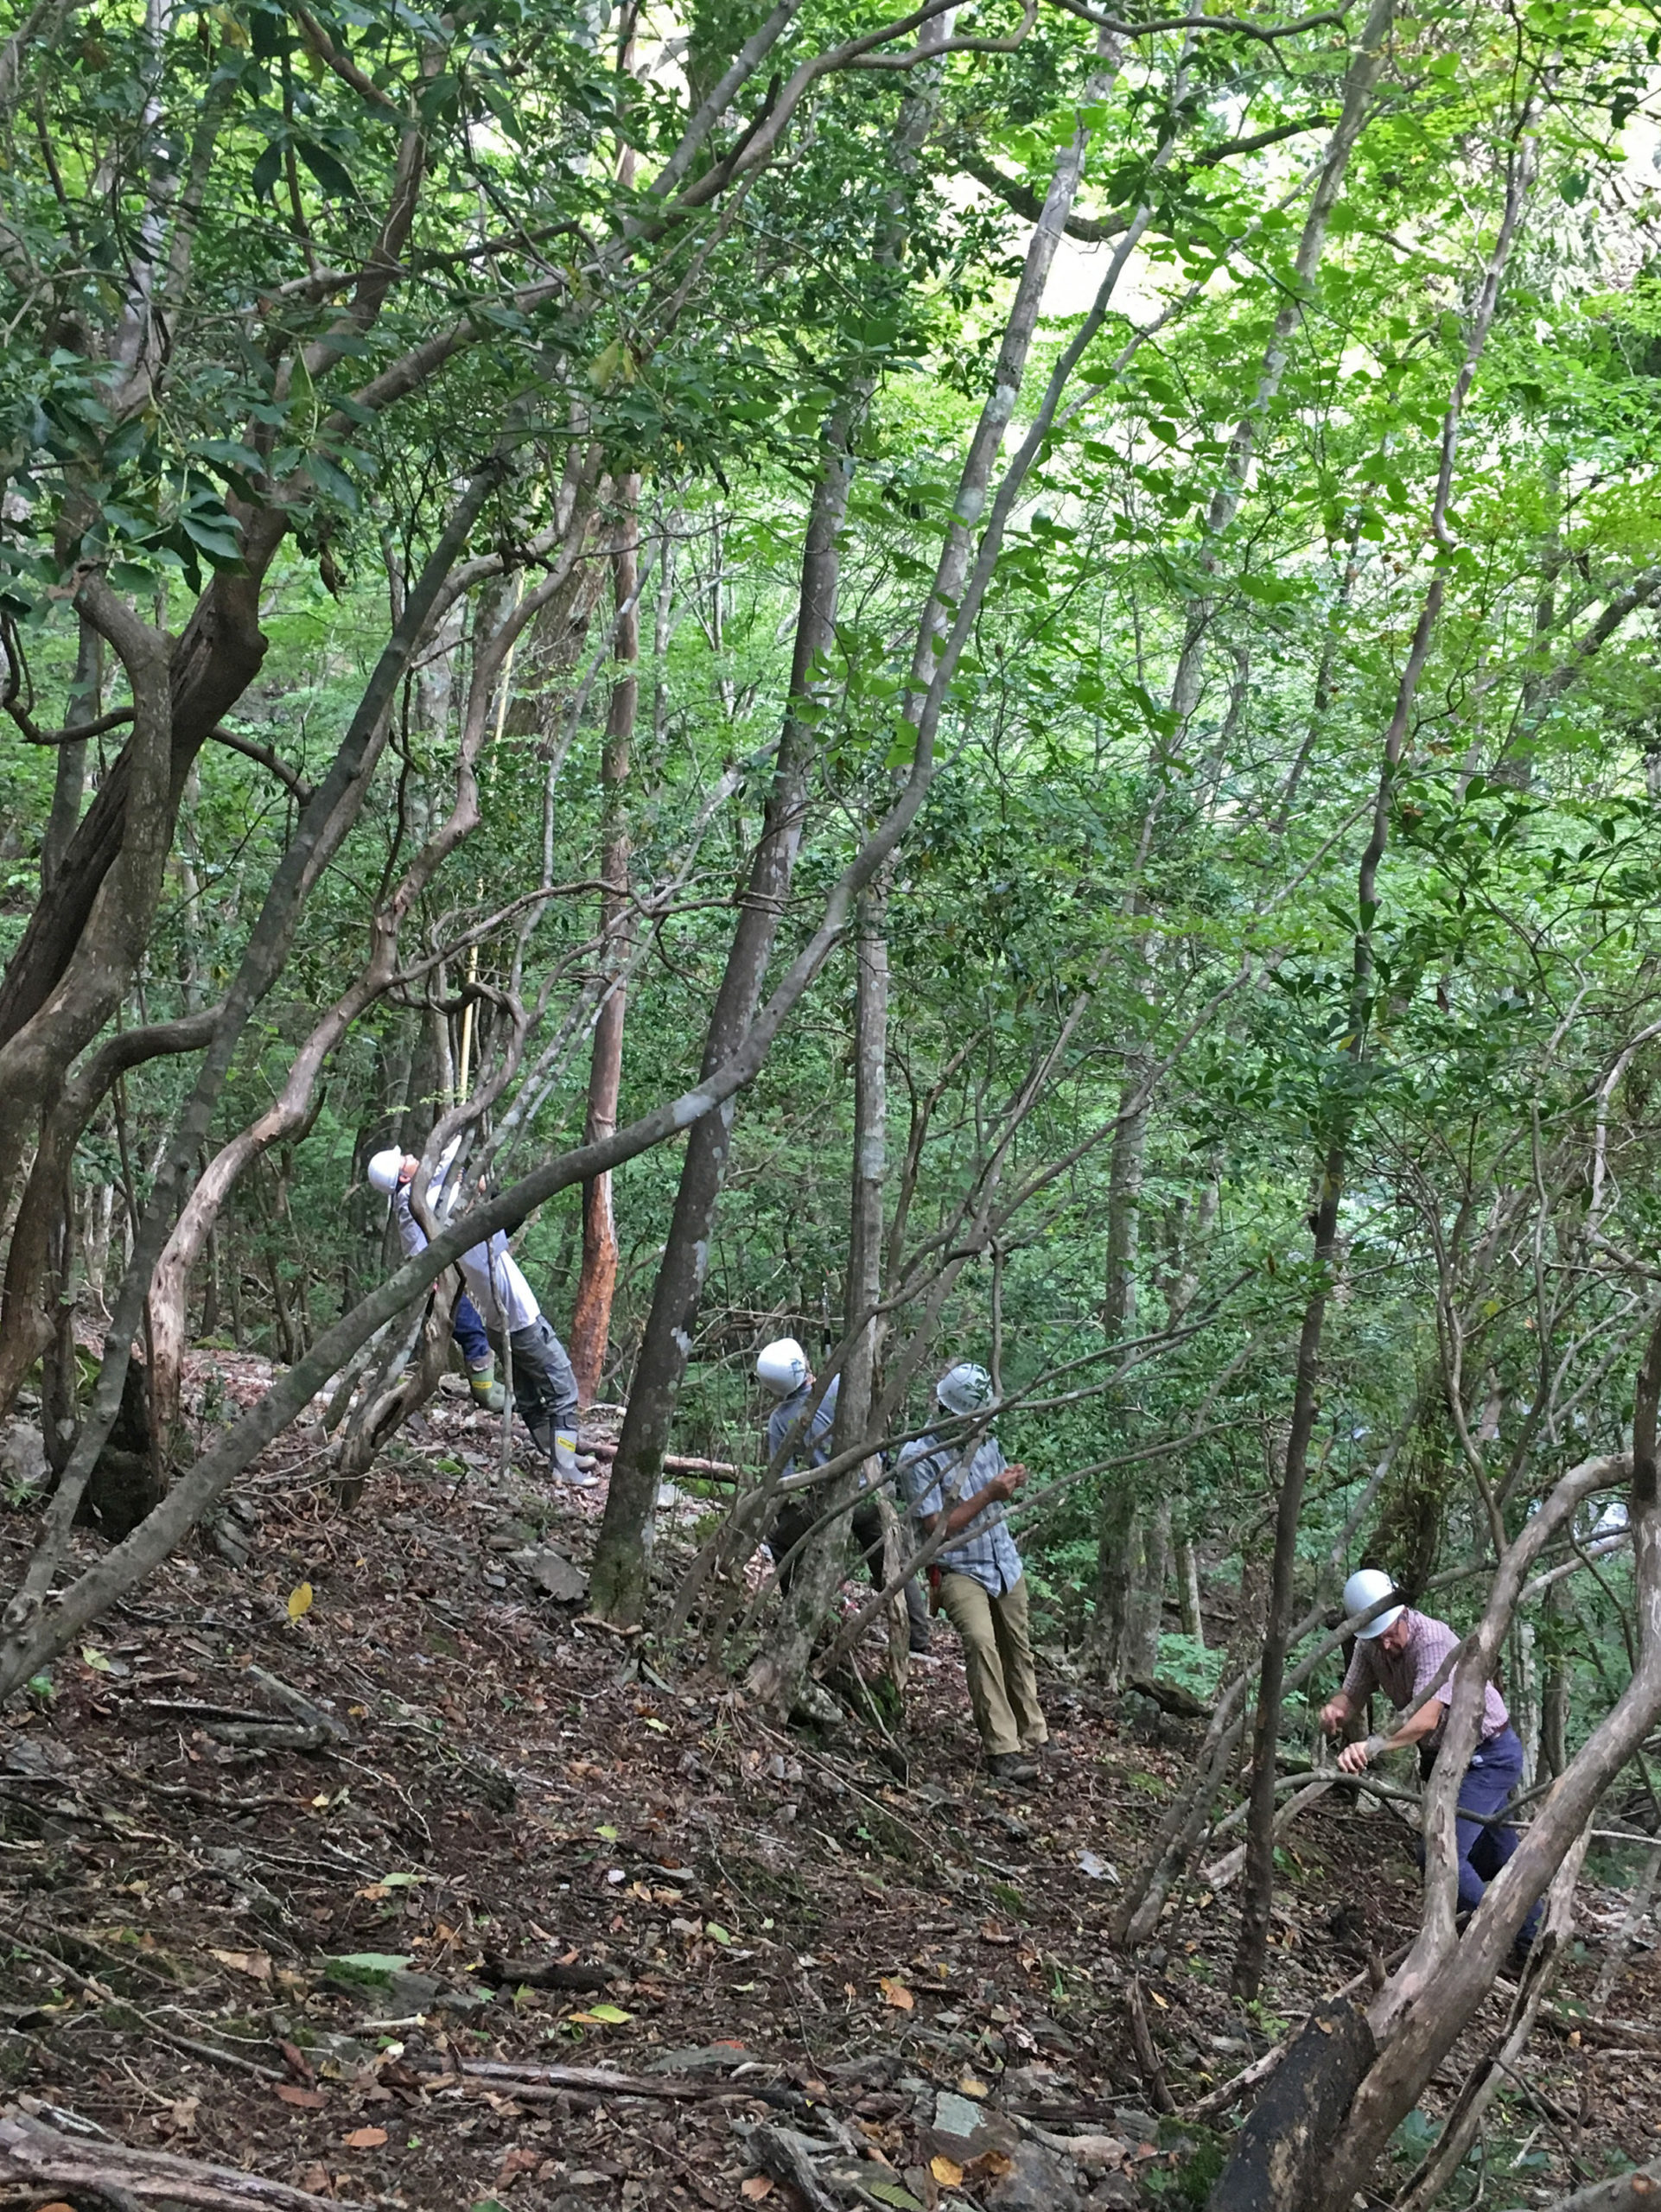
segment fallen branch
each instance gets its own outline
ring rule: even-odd
[[[1229,1885],[1239,1874],[1244,1865],[1246,1848],[1244,1842],[1234,1847],[1200,1871],[1197,1878],[1201,1887],[1216,1892]],[[1277,1840],[1300,1813],[1321,1798],[1331,1786],[1332,1777],[1325,1774],[1297,1793],[1276,1815],[1273,1832]]]
[[[760,1480],[760,1473],[732,1463],[720,1462],[709,1459],[665,1454],[659,1464],[667,1471],[740,1478],[748,1475],[752,1479]],[[598,1459],[614,1459],[619,1446],[614,1440],[583,1441],[582,1451]]]
[[[1546,2208],[1546,2212],[1650,2212],[1661,2191],[1661,2159],[1647,2166],[1632,2170],[1589,2186],[1555,2202]]]
[[[534,2097],[538,2089],[550,2094],[569,2090],[613,2095],[672,2100],[710,2101],[734,2097],[795,2107],[804,2107],[808,2101],[799,2092],[752,2082],[716,2085],[689,2079],[684,2075],[630,2075],[605,2069],[505,2062],[463,2061],[459,2070],[464,2078],[511,2084],[514,2094]],[[430,2089],[436,2085],[430,2082],[423,2085]]]
[[[268,2208],[270,2212],[366,2212],[366,2208],[336,2199],[325,2199],[259,2175],[101,2139],[77,2139],[13,2109],[0,2113],[0,2184],[75,2191],[152,2203],[183,2204],[214,2212],[245,2212],[245,2208]]]

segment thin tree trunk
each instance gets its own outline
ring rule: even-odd
[[[1222,475],[1207,508],[1197,567],[1207,582],[1216,572],[1223,539],[1239,512],[1260,428],[1282,384],[1295,330],[1307,310],[1351,156],[1367,118],[1394,13],[1395,0],[1373,0],[1346,79],[1343,107],[1308,209],[1295,261],[1296,280],[1270,331],[1252,401],[1235,428]],[[1151,1546],[1137,1493],[1111,1487],[1104,1495],[1098,1541],[1097,1612],[1092,1642],[1098,1662],[1111,1685],[1149,1667],[1145,1629],[1148,1607],[1133,1579],[1148,1567]],[[1141,883],[1162,804],[1167,759],[1185,742],[1203,692],[1206,639],[1215,609],[1210,593],[1203,588],[1190,602],[1169,697],[1174,734],[1161,741],[1151,763],[1153,784],[1133,878],[1131,912],[1149,912]],[[1123,1300],[1135,1262],[1136,1230],[1150,1104],[1144,1103],[1116,1129],[1110,1179],[1108,1285],[1104,1324],[1110,1344],[1129,1325],[1129,1310],[1116,1323],[1115,1300]],[[1150,934],[1143,943],[1150,1004],[1156,939]],[[1127,1061],[1125,1089],[1134,1092],[1141,1073],[1136,1053]]]
[[[1146,1590],[1155,1552],[1138,1474],[1133,1471],[1117,1481],[1111,1478],[1104,1493],[1098,1529],[1098,1558],[1094,1615],[1090,1642],[1094,1662],[1110,1689],[1154,1673],[1157,1659],[1158,1599],[1149,1606]],[[1140,1237],[1140,1207],[1149,1117],[1146,1105],[1122,1116],[1115,1128],[1110,1167],[1103,1330],[1110,1347],[1128,1337],[1134,1329],[1137,1301],[1136,1268]],[[1140,1050],[1127,1057],[1122,1095],[1133,1098],[1145,1084],[1149,1056]],[[1147,1629],[1150,1613],[1153,1622],[1151,1650]],[[1162,1596],[1163,1560],[1159,1566]]]
[[[1233,1971],[1235,1992],[1248,1999],[1258,1994],[1266,1959],[1273,1891],[1276,1754],[1292,1605],[1297,1530],[1316,1409],[1322,1334],[1335,1254],[1338,1211],[1346,1175],[1353,1109],[1346,1086],[1333,1108],[1314,1210],[1314,1274],[1301,1332],[1292,1421],[1277,1510],[1269,1610],[1258,1685],[1240,1930]],[[1393,785],[1404,747],[1414,702],[1440,614],[1446,573],[1439,567],[1431,577],[1398,687],[1376,790],[1371,835],[1359,867],[1352,976],[1347,1014],[1347,1057],[1359,1064],[1366,1056],[1373,979],[1372,929],[1378,909],[1378,873],[1386,850]],[[1430,515],[1431,532],[1440,548],[1449,544],[1447,515],[1463,406],[1490,330],[1500,284],[1533,173],[1531,144],[1527,142],[1511,158],[1504,218],[1484,276],[1463,359],[1444,417],[1439,474]]]
[[[730,1147],[734,1104],[730,1096],[691,1128],[672,1224],[634,1376],[590,1580],[590,1609],[614,1626],[634,1626],[643,1616],[648,1588],[653,1513],[662,1460],[687,1358]],[[1004,329],[997,365],[962,468],[951,521],[919,629],[901,721],[916,734],[916,760],[928,760],[949,681],[987,587],[1010,502],[1035,449],[1028,437],[987,514],[988,492],[1021,388],[1049,272],[1081,179],[1089,135],[1082,124],[1058,158]],[[800,840],[815,735],[819,658],[833,641],[838,563],[837,539],[850,487],[852,398],[850,410],[832,416],[810,521],[786,715],[763,833],[752,863],[748,896],[737,928],[705,1042],[704,1074],[737,1044],[756,1005]],[[974,532],[985,516],[977,566]],[[1047,393],[1052,422],[1056,392]]]
[[[1568,1765],[1568,1723],[1571,1672],[1564,1646],[1567,1624],[1572,1612],[1565,1587],[1559,1583],[1548,1591],[1543,1605],[1547,1649],[1542,1697],[1540,1757],[1547,1774],[1555,1780]]]
[[[636,1364],[592,1569],[589,1605],[597,1617],[623,1626],[638,1624],[646,1607],[657,1491],[705,1274],[716,1208],[725,1180],[735,1099],[730,1097],[693,1125],[689,1135],[671,1224]],[[818,668],[834,638],[841,530],[853,470],[848,419],[838,414],[826,426],[824,461],[815,490],[805,548],[797,631],[785,721],[762,830],[706,1038],[700,1071],[705,1077],[734,1050],[754,1019],[806,819],[808,772],[814,752]]]
[[[1191,1535],[1185,1535],[1178,1540],[1176,1549],[1177,1578],[1182,1633],[1196,1643],[1204,1646],[1205,1632],[1196,1548]]]
[[[888,1021],[888,956],[886,930],[889,878],[885,875],[864,892],[857,907],[856,961],[854,1162],[851,1185],[844,1310],[844,1347],[831,1443],[833,1457],[858,1446],[869,1429],[880,1363],[885,1186],[887,1163],[887,1069]],[[799,1555],[776,1637],[751,1670],[749,1687],[765,1704],[788,1710],[800,1690],[819,1628],[831,1605],[844,1570],[849,1542],[848,1515],[866,1481],[881,1478],[881,1458],[872,1456],[817,1494],[824,1522],[810,1534]]]
[[[1252,1751],[1252,1790],[1248,1821],[1245,1881],[1233,1980],[1236,1993],[1249,1999],[1257,1997],[1265,1962],[1272,1896],[1276,1758],[1288,1640],[1292,1620],[1297,1529],[1317,1409],[1322,1332],[1337,1240],[1337,1224],[1346,1157],[1342,1137],[1328,1147],[1314,1211],[1313,1288],[1306,1306],[1300,1335],[1293,1412],[1277,1507]]]
[[[612,563],[617,620],[614,652],[619,669],[612,687],[601,766],[602,801],[601,923],[605,957],[615,979],[598,1016],[593,1037],[584,1141],[594,1143],[617,1128],[626,1009],[625,980],[631,937],[628,928],[630,846],[626,804],[639,690],[639,475],[620,478],[617,491],[621,518]],[[570,1332],[570,1352],[582,1406],[591,1403],[604,1372],[619,1259],[611,1175],[606,1173],[583,1187],[582,1255]]]

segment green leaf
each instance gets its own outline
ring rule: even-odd
[[[255,163],[251,179],[252,189],[257,199],[271,198],[282,174],[284,148],[282,140],[273,140],[266,147]]]
[[[321,454],[315,453],[307,457],[307,471],[320,491],[334,499],[353,514],[359,511],[359,499],[356,488],[350,479],[331,461]]]
[[[336,199],[356,199],[359,195],[352,177],[341,162],[327,149],[308,140],[296,138],[294,143],[297,155],[312,174],[328,197]]]
[[[900,2183],[883,2181],[874,2181],[865,2184],[868,2192],[883,2203],[896,2208],[896,2212],[924,2212],[924,2209],[918,2199]]]

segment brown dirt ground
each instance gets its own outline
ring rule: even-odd
[[[1182,2210],[1202,2202],[1222,2139],[1152,2115],[1127,2028],[1124,1971],[1104,1940],[1114,1886],[1084,1858],[1128,1866],[1183,1764],[1181,1741],[1139,1741],[1059,1657],[1046,1670],[1055,1742],[1040,1783],[1009,1794],[982,1778],[954,1639],[939,1624],[936,1663],[915,1672],[898,1738],[850,1726],[829,1743],[778,1732],[671,1652],[637,1672],[628,1649],[540,1596],[505,1559],[533,1529],[584,1561],[603,1497],[551,1496],[530,1476],[496,1479],[493,1427],[447,1395],[382,1463],[349,1517],[319,1491],[316,1431],[280,1440],[246,1489],[260,1511],[247,1565],[230,1567],[204,1542],[175,1560],[54,1669],[52,1689],[0,1721],[0,2079],[10,2101],[70,2112],[130,2142],[255,2170],[321,2194],[395,2207],[717,2207],[808,2202],[757,2153],[757,2124],[843,2133],[853,2163],[836,2202],[935,2207],[1014,2202],[999,2154],[941,2187],[934,2098],[954,2090],[1048,2130],[1118,2136],[1127,2158],[1081,2201]],[[1231,1897],[1188,1898],[1141,1963],[1154,2035],[1178,2106],[1244,2066],[1310,2004],[1411,1933],[1417,1878],[1398,1822],[1343,1808],[1309,1814],[1290,1835],[1269,2000],[1245,2012],[1228,1996]],[[1625,1901],[1588,1883],[1559,2010],[1493,2113],[1481,2174],[1461,2175],[1448,2202],[1522,2207],[1661,2147],[1661,1963],[1638,1948],[1608,2009],[1639,2029],[1574,2027]],[[459,2060],[659,2069],[698,2091],[678,2101],[599,2096],[457,2076]],[[251,1662],[305,1693],[343,1732],[327,1749],[268,1752],[208,1732],[227,1713],[291,1719],[247,1671]],[[442,1986],[341,1984],[328,1960],[390,1954]],[[1496,1998],[1425,2102],[1431,2120],[1504,2018]],[[589,1987],[527,1987],[500,1961],[554,1963]],[[214,1363],[232,1400],[263,1386],[257,1362]],[[0,1523],[10,1571],[33,1528],[21,1513]],[[661,1541],[667,1563],[691,1541],[684,1512]],[[290,1593],[306,1582],[313,1603],[294,1620]]]

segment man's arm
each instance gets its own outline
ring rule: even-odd
[[[1346,1689],[1341,1688],[1323,1707],[1319,1714],[1319,1725],[1326,1734],[1335,1734],[1349,1721],[1356,1709],[1356,1705]]]
[[[1371,1736],[1363,1742],[1345,1746],[1337,1758],[1340,1769],[1347,1773],[1361,1773],[1374,1758],[1414,1745],[1436,1729],[1444,1711],[1441,1698],[1435,1695],[1390,1734]]]
[[[926,1537],[932,1538],[944,1519],[944,1532],[947,1541],[966,1529],[989,1505],[1009,1501],[1019,1490],[1028,1476],[1023,1464],[1007,1466],[972,1497],[960,1501],[944,1514],[915,1515]]]

